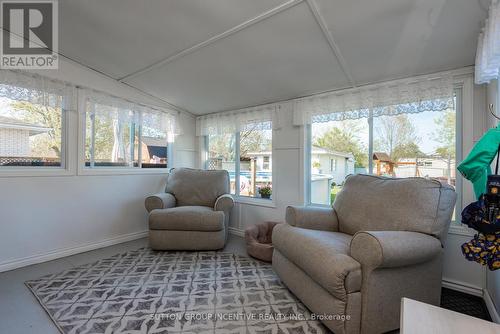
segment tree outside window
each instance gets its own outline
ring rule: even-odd
[[[63,114],[62,109],[39,105],[23,101],[12,100],[8,98],[0,98],[0,166],[26,166],[58,167],[62,165],[62,136]]]

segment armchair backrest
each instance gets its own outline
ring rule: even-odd
[[[216,199],[221,195],[229,193],[230,185],[229,173],[224,170],[207,170],[184,168],[175,168],[170,171],[167,179],[167,183],[165,191],[172,194],[176,199],[177,206],[203,206],[214,207]]]
[[[419,232],[434,236],[444,242],[456,201],[456,194],[452,186],[442,184],[436,180],[421,178],[391,178],[357,174],[347,178],[341,191],[337,195],[333,206],[338,216],[340,231],[351,235],[359,231],[371,231],[382,230]]]

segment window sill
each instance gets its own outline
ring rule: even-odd
[[[67,176],[71,176],[75,174],[68,169],[61,167],[2,167],[0,170],[0,178],[7,177],[50,177]]]
[[[80,168],[78,174],[85,176],[112,175],[147,175],[151,174],[155,175],[162,174],[167,174],[170,170],[170,168],[153,168],[149,169],[137,168],[112,168],[101,167],[97,168]]]
[[[468,228],[466,225],[455,223],[457,222],[452,222],[450,225],[448,232],[450,234],[460,235],[469,237],[473,237],[477,232],[472,229]]]
[[[240,196],[234,196],[234,200],[236,203],[263,207],[276,208],[276,203],[275,205],[274,199],[265,199],[252,197]]]
[[[329,204],[322,204],[310,203],[305,205],[308,207],[312,207],[323,208],[332,208],[333,206],[332,204],[328,205]]]

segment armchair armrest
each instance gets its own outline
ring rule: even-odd
[[[429,261],[440,253],[442,249],[440,241],[436,238],[422,233],[403,231],[360,231],[355,234],[351,240],[350,249],[351,257],[360,262],[362,266],[369,269],[397,267],[417,264]]]
[[[171,208],[176,206],[176,200],[174,196],[172,194],[163,192],[164,193],[160,193],[152,195],[147,197],[145,201],[145,206],[147,211],[150,212],[155,209],[160,209]]]
[[[215,203],[214,208],[215,211],[219,211],[228,212],[232,209],[234,205],[234,201],[231,195],[227,194],[225,194],[218,197]]]
[[[329,207],[329,208],[306,206],[288,206],[286,210],[286,221],[289,225],[302,228],[317,230],[334,231],[338,231],[338,218],[333,208]]]

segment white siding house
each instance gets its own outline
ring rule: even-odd
[[[312,146],[311,155],[311,202],[317,204],[330,205],[331,199],[331,190],[333,184],[342,184],[345,179],[349,174],[353,174],[355,170],[355,163],[354,156],[350,153],[339,152],[315,146]]]
[[[425,158],[418,158],[417,162],[414,158],[403,158],[399,160],[397,165],[395,168],[395,172],[398,177],[410,177],[414,176],[427,177],[441,179],[449,179],[454,182],[456,175],[456,163],[454,159],[449,160],[439,157],[427,157]]]
[[[27,157],[31,155],[30,144],[30,137],[39,134],[49,131],[51,129],[38,125],[29,123],[13,118],[0,116],[0,157]]]
[[[324,175],[329,177],[337,184],[342,184],[347,175],[354,173],[355,162],[354,157],[351,153],[347,153],[330,150],[313,145],[311,153],[312,175]]]

